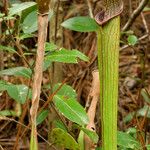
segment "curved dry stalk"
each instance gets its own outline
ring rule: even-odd
[[[31,142],[33,137],[34,141],[34,143],[33,145],[38,145],[36,144],[35,143],[37,143],[37,134],[36,125],[37,111],[39,106],[39,102],[41,90],[42,77],[42,73],[43,71],[42,66],[44,59],[44,54],[45,44],[47,32],[48,19],[48,15],[45,15],[43,16],[39,14],[38,19],[38,28],[39,26],[38,35],[38,44],[36,60],[34,72],[33,84],[32,91],[32,106],[30,110],[31,117],[32,129]],[[34,149],[35,150],[38,148]]]
[[[31,134],[31,138],[30,149],[32,150],[36,150],[38,149],[37,134],[36,124],[37,112],[39,106],[39,102],[41,90],[42,77],[43,73],[43,67],[42,69],[44,58],[45,44],[47,35],[48,17],[49,7],[50,1],[48,0],[37,0],[38,8],[38,43],[36,59],[34,71],[33,83],[32,92],[32,106],[30,110],[31,118],[32,129]]]
[[[91,90],[89,95],[89,99],[91,99],[91,103],[90,105],[87,113],[89,118],[89,123],[86,128],[95,132],[96,130],[94,121],[96,113],[96,109],[97,103],[99,99],[100,88],[99,90],[100,85],[98,84],[100,84],[99,79],[99,74],[98,70],[95,70],[92,74],[93,78]],[[95,150],[95,144],[91,141],[89,137],[85,135],[85,139],[84,137],[85,143],[85,149],[88,150]]]

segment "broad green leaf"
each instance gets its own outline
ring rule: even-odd
[[[9,11],[9,15],[12,15],[10,16],[17,14],[26,9],[35,5],[37,4],[34,2],[23,2],[23,3],[12,5],[14,6],[10,8]]]
[[[23,32],[26,33],[30,34],[38,30],[38,24],[37,20],[38,16],[37,13],[37,9],[33,10],[35,11],[32,11],[24,18],[22,26],[23,26]],[[52,12],[51,10],[49,13],[49,20],[51,18],[53,13]]]
[[[29,34],[34,32],[37,31],[37,27],[38,29],[37,24],[37,10],[33,11],[26,16],[23,22],[23,31],[24,33],[28,33]]]
[[[77,96],[76,91],[70,86],[66,84],[65,83],[57,93],[57,95],[65,96],[63,97],[67,99],[68,98],[76,98]],[[57,90],[61,84],[62,83],[58,83],[54,85],[53,91]]]
[[[79,50],[73,49],[72,52],[72,54],[76,55],[76,57],[77,57],[84,61],[89,61],[89,58],[81,52]]]
[[[91,140],[95,143],[97,143],[99,138],[97,134],[97,133],[82,127],[81,129]]]
[[[78,144],[72,136],[63,130],[59,128],[54,128],[52,132],[51,136],[53,143],[59,146],[59,147],[68,149],[73,150],[80,150],[79,144]]]
[[[27,98],[28,97],[26,96],[31,97],[31,91],[29,91],[28,87],[24,85],[16,85],[10,84],[12,85],[7,86],[7,91],[10,97],[12,98],[18,102],[22,104],[24,104]]]
[[[18,76],[22,76],[28,78],[30,78],[32,73],[32,72],[29,68],[23,67],[13,67],[15,68],[11,68],[0,71],[0,77],[2,75],[6,75],[10,76],[11,75]]]
[[[56,128],[59,128],[65,131],[67,131],[67,130],[63,123],[59,120],[54,120],[54,124]]]
[[[141,92],[141,94],[145,101],[150,104],[150,98],[148,94],[145,89],[142,89]]]
[[[49,111],[47,110],[42,110],[41,112],[37,117],[36,121],[36,125],[38,125],[42,123],[46,118],[48,115]]]
[[[143,118],[146,114],[147,113],[147,116],[145,117],[150,118],[150,107],[147,105],[144,106],[144,107],[138,110],[137,115],[138,116],[142,116]],[[147,111],[147,109],[148,110],[148,114]]]
[[[88,117],[83,107],[74,99],[67,99],[66,101],[64,97],[59,95],[55,95],[54,98],[54,102],[57,108],[65,117],[74,122],[80,125],[84,125],[88,124],[89,120],[88,121]]]
[[[72,30],[82,32],[88,32],[97,31],[95,30],[99,29],[99,25],[95,22],[95,20],[89,17],[79,16],[81,17],[74,17],[67,20],[62,23],[61,25],[66,28]]]
[[[17,52],[14,48],[7,46],[0,45],[0,51],[7,51],[13,53],[17,53]]]
[[[16,117],[17,115],[15,111],[11,110],[4,110],[0,111],[0,116],[12,116]]]
[[[136,36],[134,35],[129,35],[127,41],[128,39],[128,44],[134,46],[137,42],[138,40]]]
[[[117,140],[118,146],[122,147],[123,148],[127,148],[135,150],[140,150],[141,148],[141,146],[139,142],[133,137],[131,135],[124,132],[118,131],[117,136]]]
[[[48,55],[47,54],[46,59],[48,59],[53,62],[57,62],[70,63],[78,63],[77,58],[79,58],[84,61],[88,61],[88,57],[86,56],[82,53],[77,50],[67,50],[63,48],[61,50],[52,52]]]
[[[30,13],[34,11],[38,11],[38,6],[36,5],[34,5],[26,9],[21,12],[21,21],[20,19],[21,26],[24,20]]]
[[[22,33],[24,34],[20,34],[19,39],[20,40],[24,40],[25,39],[34,37],[34,35],[29,33]]]
[[[58,46],[53,43],[50,43],[46,42],[45,49],[45,51],[53,51],[59,48],[58,47]]]

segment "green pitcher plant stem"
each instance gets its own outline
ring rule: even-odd
[[[102,136],[102,150],[117,150],[117,112],[118,90],[118,71],[119,49],[120,27],[120,19],[119,14],[121,13],[122,9],[122,4],[123,3],[118,0],[105,0],[105,4],[106,8],[103,12],[98,13],[95,18],[98,24],[100,24],[99,30],[97,32],[97,37],[98,59],[99,72],[100,82],[100,114],[101,118]]]

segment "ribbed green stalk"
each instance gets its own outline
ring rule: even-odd
[[[101,116],[102,136],[102,150],[117,150],[117,110],[118,90],[118,70],[119,50],[119,45],[120,25],[120,20],[119,16],[112,19],[102,27],[100,25],[100,28],[97,33],[98,54],[99,75],[100,77],[100,105],[101,113],[100,111]]]

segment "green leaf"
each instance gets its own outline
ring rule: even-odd
[[[65,83],[57,93],[57,95],[63,96],[67,99],[68,98],[76,98],[77,96],[76,91],[70,86],[66,84]],[[54,85],[53,91],[57,90],[61,84],[62,83],[58,83]]]
[[[89,61],[89,58],[81,52],[79,50],[73,49],[72,51],[72,55],[76,55],[76,57],[77,57],[84,61]]]
[[[97,134],[97,133],[82,127],[81,130],[85,133],[86,133],[89,138],[95,143],[97,143],[99,138]]]
[[[7,46],[0,45],[0,51],[7,51],[13,53],[17,53],[18,54],[16,50],[14,48]]]
[[[77,140],[80,146],[81,150],[85,150],[84,145],[85,145],[84,142],[84,132],[81,130],[78,136],[78,139]]]
[[[28,33],[29,34],[34,32],[37,31],[37,27],[38,29],[37,24],[37,10],[35,10],[33,11],[26,16],[23,22],[23,31],[24,33]]]
[[[31,69],[24,67],[13,67],[15,68],[11,68],[0,71],[0,75],[6,75],[10,76],[11,75],[18,76],[22,76],[28,78],[30,78],[32,73]]]
[[[146,7],[142,10],[145,12],[148,11],[149,12],[150,11],[150,7]]]
[[[124,132],[118,131],[117,136],[117,140],[118,146],[122,147],[123,148],[127,148],[135,150],[140,150],[141,148],[141,146],[139,142],[133,137],[131,135]]]
[[[145,89],[142,89],[141,92],[141,94],[144,99],[147,103],[150,103],[150,98],[148,94]]]
[[[121,31],[121,35],[125,35],[124,34],[129,36],[130,35],[135,33],[131,30],[127,30],[129,31]],[[123,41],[123,43],[124,43],[124,42]]]
[[[4,110],[0,111],[0,116],[12,116],[16,117],[17,115],[15,111],[11,110]]]
[[[134,35],[129,35],[127,41],[128,39],[128,44],[134,46],[137,42],[138,40],[136,36]]]
[[[0,112],[0,116],[8,116],[19,117],[21,114],[21,106],[18,102],[15,106],[15,110],[6,110],[8,109],[4,110],[1,110]]]
[[[34,5],[26,9],[21,12],[21,16],[20,20],[21,18],[20,23],[22,24],[24,20],[30,13],[34,11],[38,11],[38,6],[36,5]]]
[[[55,95],[54,98],[54,102],[57,108],[65,117],[74,122],[80,125],[84,125],[88,124],[89,120],[88,121],[88,117],[83,107],[74,99],[67,99],[66,101],[64,97],[59,95]]]
[[[50,43],[46,42],[45,49],[45,51],[53,51],[59,48],[58,47],[58,46],[53,43]]]
[[[19,13],[24,10],[26,10],[26,9],[35,5],[37,4],[34,2],[25,2],[23,3],[12,5],[14,6],[10,8],[9,11],[9,15],[11,15],[11,16]]]
[[[146,145],[147,150],[150,150],[150,145]]]
[[[12,0],[8,2],[10,2],[10,4],[18,3],[21,3],[21,0]]]
[[[61,50],[52,52],[47,56],[46,55],[46,59],[48,59],[53,62],[57,62],[70,63],[78,63],[77,58],[80,58],[81,60],[88,61],[88,57],[86,56],[82,53],[77,50],[67,50],[63,48]]]
[[[28,98],[31,97],[31,93],[28,88],[27,86],[23,85],[16,85],[10,84],[12,85],[7,86],[7,91],[10,97],[12,98],[18,102],[22,104],[24,104],[27,98],[28,95]]]
[[[61,147],[62,148],[64,148],[72,150],[80,150],[79,144],[76,142],[72,136],[63,130],[59,128],[54,128],[52,132],[51,136],[53,143]]]
[[[127,129],[126,133],[127,133],[131,135],[136,135],[137,132],[136,128],[131,127]]]
[[[24,34],[20,34],[19,39],[19,40],[23,40],[29,38],[33,38],[35,36],[33,34],[27,33],[22,33]]]
[[[56,128],[59,128],[65,131],[67,131],[67,129],[66,128],[62,122],[63,121],[58,120],[54,120],[54,124]]]
[[[82,32],[90,32],[95,31],[99,29],[99,25],[95,22],[95,20],[89,17],[85,17],[82,16],[78,17],[74,17],[69,19],[65,21],[61,24],[62,26],[71,30]]]
[[[52,62],[50,60],[46,59],[45,58],[43,65],[43,71],[45,71],[51,66]]]
[[[48,115],[49,111],[47,110],[42,110],[40,114],[38,114],[36,121],[36,125],[38,125],[42,123],[46,118]]]
[[[7,86],[9,85],[6,81],[0,80],[0,91],[4,91],[7,90]]]
[[[37,9],[36,9],[32,11],[28,14],[27,15],[24,19],[23,22],[22,26],[23,24],[23,32],[26,33],[30,34],[38,30],[38,26],[37,17],[38,19],[37,13]],[[48,18],[49,16],[49,21],[52,16],[52,11],[50,11],[49,14]]]

